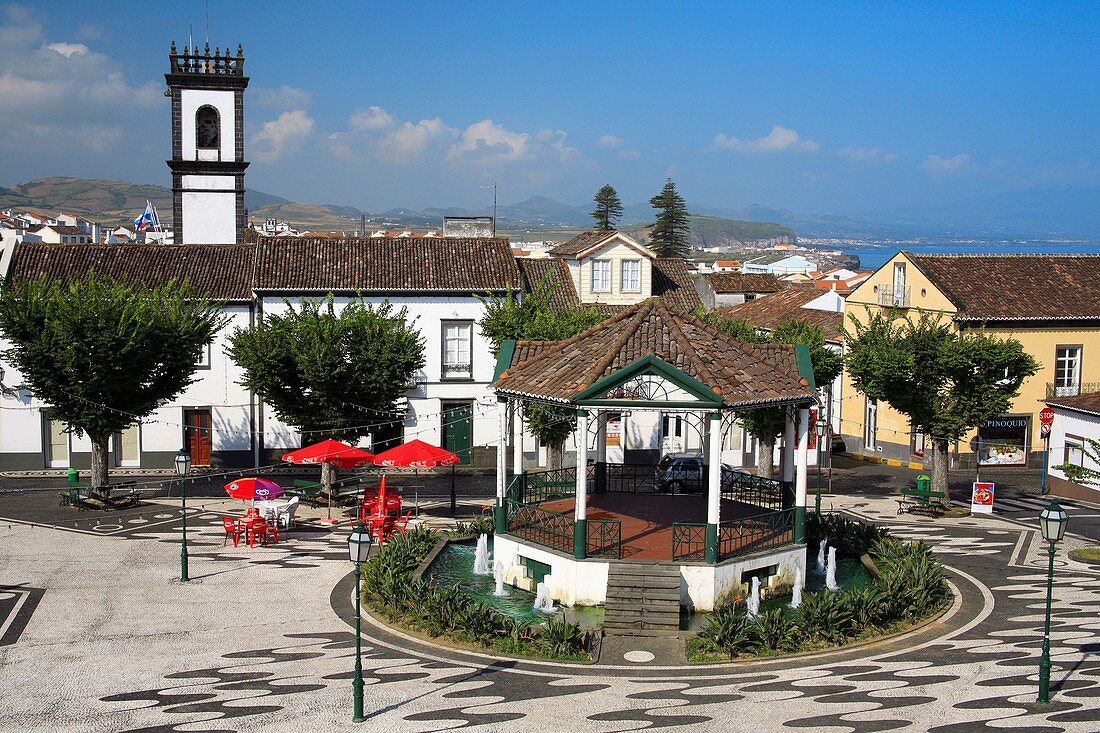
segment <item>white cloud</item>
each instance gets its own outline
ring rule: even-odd
[[[396,163],[407,163],[422,156],[435,144],[448,142],[454,139],[457,134],[456,130],[445,125],[439,117],[421,120],[415,124],[406,121],[377,141],[377,149],[382,156]]]
[[[84,55],[89,53],[89,49],[86,45],[77,43],[71,43],[60,42],[47,44],[45,48],[53,51],[67,58],[70,58],[75,55]]]
[[[267,162],[277,161],[285,154],[298,150],[314,131],[315,121],[303,109],[282,112],[276,119],[264,123],[260,131],[253,135],[251,141],[254,156],[259,160]]]
[[[820,150],[820,145],[814,141],[801,139],[796,131],[774,124],[768,135],[760,138],[749,140],[744,140],[719,133],[713,140],[716,147],[744,153],[771,153],[789,151],[815,152]]]
[[[349,129],[363,131],[372,131],[389,129],[398,125],[395,117],[379,106],[373,106],[366,110],[355,110],[348,121]]]
[[[622,150],[618,150],[616,154],[620,159],[629,160],[637,159],[641,155],[639,151],[634,149],[624,149]]]
[[[962,153],[949,158],[945,158],[937,155],[930,155],[922,162],[921,166],[924,171],[930,175],[935,176],[943,176],[948,175],[966,167],[971,163],[968,154]]]
[[[598,147],[613,148],[617,148],[623,146],[626,141],[622,138],[609,134],[605,134],[598,139],[596,143]]]
[[[868,163],[892,163],[897,159],[897,155],[892,152],[885,151],[881,148],[876,146],[868,148],[850,146],[840,149],[839,154],[840,156],[855,162]]]
[[[287,85],[281,85],[277,88],[259,87],[250,90],[247,102],[251,102],[261,107],[276,109],[282,111],[302,109],[309,107],[312,101],[311,93],[304,89]]]
[[[128,81],[118,63],[106,55],[92,50],[85,44],[50,39],[33,10],[8,4],[2,8],[3,18],[0,28],[0,121],[0,147],[19,150],[25,156],[56,154],[61,150],[82,149],[93,152],[101,152],[126,146],[149,111],[164,108],[163,84],[152,81],[137,85]]]
[[[529,160],[531,156],[528,145],[531,138],[530,134],[510,131],[486,118],[470,125],[463,131],[460,138],[450,149],[447,158],[452,159],[461,159],[474,160],[485,163],[504,163]]]

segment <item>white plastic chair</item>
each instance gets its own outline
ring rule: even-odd
[[[295,514],[299,505],[299,497],[294,497],[285,504],[279,507],[277,516],[279,524],[284,530],[288,530],[293,526]]]

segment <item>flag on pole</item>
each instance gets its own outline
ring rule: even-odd
[[[158,214],[155,207],[147,200],[146,206],[140,215],[134,221],[134,226],[137,231],[144,231],[151,226],[156,230],[161,227]]]

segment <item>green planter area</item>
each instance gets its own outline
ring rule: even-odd
[[[819,521],[815,515],[809,515],[807,525],[809,547],[814,548],[824,535],[829,543],[851,557],[869,554],[878,574],[868,586],[840,591],[807,592],[796,610],[784,605],[765,605],[757,616],[749,617],[746,603],[738,601],[716,611],[694,637],[687,642],[688,659],[694,662],[710,662],[824,650],[871,639],[906,629],[939,613],[950,603],[952,597],[940,564],[927,545],[919,542],[904,542],[890,538],[884,530],[829,514]]]

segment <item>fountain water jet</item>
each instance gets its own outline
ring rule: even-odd
[[[825,555],[827,543],[827,539],[823,538],[820,543],[817,559],[817,568],[819,572],[824,572],[825,568]]]
[[[494,565],[494,571],[496,587],[493,595],[499,597],[506,595],[504,588],[504,568],[503,563],[498,560]]]
[[[801,605],[802,599],[802,586],[803,582],[801,568],[795,568],[795,578],[792,590],[792,599],[789,605],[790,609],[796,609]]]
[[[478,539],[475,554],[474,564],[472,572],[476,575],[491,575],[492,571],[489,564],[487,542],[487,535],[481,534]]]
[[[836,547],[829,547],[828,560],[826,567],[826,588],[831,591],[838,591],[840,588],[836,580]]]
[[[536,597],[534,605],[534,609],[546,613],[553,613],[555,609],[555,604],[548,591],[545,587],[545,583],[539,582],[536,588]]]
[[[751,592],[747,602],[747,613],[749,617],[755,617],[759,614],[760,598],[760,584],[759,577],[753,576],[751,584]]]

